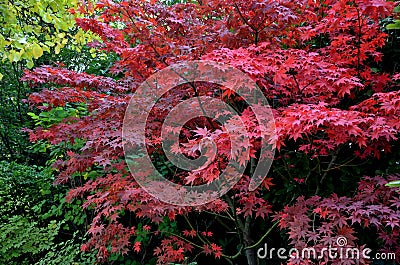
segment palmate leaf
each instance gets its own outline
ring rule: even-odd
[[[182,262],[188,256],[208,255],[208,257],[234,259],[251,251],[253,243],[262,237],[260,230],[268,232],[274,217],[285,235],[278,239],[282,245],[315,243],[321,248],[331,244],[335,236],[346,236],[351,243],[364,244],[356,231],[373,225],[377,232],[370,237],[382,239],[384,246],[400,246],[400,242],[394,237],[388,239],[387,229],[399,232],[399,211],[391,203],[398,200],[397,190],[384,186],[392,178],[364,177],[378,167],[376,160],[389,155],[398,142],[400,127],[400,94],[393,85],[395,76],[370,68],[382,59],[381,51],[388,37],[379,26],[380,19],[392,16],[393,2],[381,0],[343,1],[339,0],[299,1],[252,0],[248,1],[215,0],[167,5],[154,1],[129,0],[125,1],[102,1],[95,5],[84,5],[75,11],[81,14],[76,24],[84,30],[96,33],[101,40],[90,46],[118,55],[118,59],[109,70],[109,77],[71,71],[61,67],[42,67],[26,72],[23,80],[38,85],[58,86],[30,95],[29,104],[47,112],[73,102],[87,105],[86,115],[58,121],[48,128],[39,127],[30,133],[31,141],[47,141],[52,144],[68,143],[78,138],[85,142],[84,147],[58,159],[54,165],[58,171],[57,183],[73,184],[67,199],[84,198],[84,209],[93,210],[90,238],[82,249],[97,249],[99,260],[104,261],[114,252],[129,253],[141,260],[150,260],[150,255],[155,255],[159,264]],[[182,185],[210,184],[227,167],[233,175],[235,169],[226,166],[231,159],[238,159],[237,167],[245,168],[245,173],[228,195],[206,205],[191,207],[167,204],[148,194],[135,181],[135,177],[153,181],[151,173],[142,166],[142,157],[135,157],[134,171],[128,171],[120,138],[127,103],[145,80],[171,64],[199,59],[225,63],[240,69],[255,81],[264,95],[271,100],[275,122],[275,127],[266,118],[258,117],[241,96],[232,93],[227,97],[226,89],[201,82],[179,86],[162,95],[149,113],[145,132],[132,130],[131,143],[133,152],[140,146],[143,132],[148,139],[146,150],[156,166],[170,180]],[[212,96],[230,104],[240,115],[229,123],[234,127],[230,134],[220,129],[218,123],[203,117],[197,117],[179,125],[172,123],[166,129],[180,138],[171,148],[173,153],[194,159],[201,154],[200,140],[210,137],[219,150],[208,167],[197,171],[180,169],[163,162],[167,160],[162,149],[162,126],[169,112],[185,100],[198,96]],[[249,184],[259,158],[262,140],[269,141],[278,140],[273,170],[262,187],[249,192]],[[168,189],[156,182],[151,183],[162,192],[180,197],[179,189]],[[157,229],[168,224],[168,220],[178,223],[173,235]],[[150,228],[144,236],[133,229],[139,223],[146,223]],[[99,174],[78,183],[73,178],[91,171]],[[241,133],[234,134],[242,123],[249,142],[242,141]],[[232,146],[238,150],[248,150],[250,155],[231,154]],[[181,117],[196,111],[193,105],[188,105]],[[351,186],[341,183],[343,175],[350,176]],[[234,235],[226,244],[219,246],[228,233]],[[140,107],[145,104],[146,98],[141,100],[134,111],[141,113]],[[276,135],[263,131],[264,127],[276,129]],[[151,84],[170,81],[170,75]],[[242,80],[232,80],[237,87],[243,86]],[[236,255],[232,250],[243,244]],[[134,127],[137,120],[128,120]],[[151,238],[155,240],[150,244],[145,242]],[[148,101],[155,95],[149,93]],[[200,198],[205,194],[193,194]]]

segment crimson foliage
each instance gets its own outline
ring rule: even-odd
[[[70,183],[79,178],[85,183],[70,190],[68,199],[85,198],[84,207],[93,210],[95,214],[89,230],[90,239],[81,249],[97,248],[99,262],[107,260],[111,253],[130,253],[142,261],[149,261],[154,253],[158,263],[181,262],[188,256],[196,259],[198,253],[235,263],[256,264],[255,250],[273,234],[277,245],[290,244],[300,248],[313,246],[319,249],[334,243],[338,236],[346,236],[349,245],[363,247],[373,241],[375,248],[395,252],[400,256],[400,231],[399,192],[384,186],[387,181],[396,177],[391,169],[387,170],[388,177],[374,176],[396,157],[400,124],[400,93],[397,82],[400,74],[380,72],[386,36],[379,23],[393,14],[394,3],[381,0],[323,0],[319,1],[263,0],[234,1],[228,0],[206,0],[166,5],[155,0],[103,1],[93,5],[84,5],[77,11],[85,15],[76,22],[81,28],[98,34],[102,41],[89,44],[105,52],[117,54],[118,59],[104,76],[75,72],[66,68],[44,66],[25,72],[24,80],[36,85],[46,84],[48,88],[30,96],[29,103],[45,112],[56,107],[84,103],[87,107],[88,115],[67,118],[49,128],[39,127],[30,133],[30,141],[47,140],[53,145],[83,140],[84,144],[79,151],[69,150],[52,165],[58,170],[56,184]],[[200,59],[221,62],[237,67],[252,78],[270,101],[274,112],[277,136],[276,141],[277,152],[272,169],[260,188],[254,191],[247,189],[259,148],[259,123],[241,98],[228,90],[206,84],[183,85],[160,99],[148,122],[148,150],[158,168],[177,183],[188,184],[208,183],[218,177],[227,159],[224,155],[230,147],[229,140],[216,123],[201,117],[176,130],[183,142],[174,149],[190,157],[197,157],[202,138],[212,136],[217,142],[220,155],[202,172],[183,172],[170,167],[160,150],[159,129],[169,109],[188,97],[211,95],[223,99],[239,110],[250,140],[251,157],[239,158],[244,162],[250,160],[246,173],[237,185],[225,196],[207,205],[188,207],[165,204],[142,190],[131,175],[124,160],[121,132],[124,113],[130,98],[141,83],[154,73],[174,63]],[[327,256],[320,260],[290,258],[286,264],[345,264]],[[270,232],[277,222],[282,232]],[[368,264],[370,260],[360,260],[360,264]],[[258,234],[263,229],[266,236]],[[345,261],[352,265],[357,261]]]

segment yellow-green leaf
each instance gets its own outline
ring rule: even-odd
[[[30,60],[29,62],[28,60],[26,64],[27,68],[31,69],[34,65],[33,61]]]
[[[43,55],[43,49],[39,46],[41,45],[35,44],[34,44],[32,48],[32,54],[35,59],[37,59]]]
[[[60,45],[56,45],[55,48],[55,54],[59,54],[60,52]]]

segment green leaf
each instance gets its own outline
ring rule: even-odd
[[[32,50],[32,54],[35,59],[37,59],[43,55],[43,49],[40,47],[41,46],[35,43],[33,46]]]
[[[386,184],[386,186],[391,187],[400,187],[400,180],[395,180],[397,181],[392,181]]]
[[[395,20],[395,23],[386,25],[386,29],[392,30],[399,29],[400,29],[400,20]]]
[[[33,69],[34,64],[32,60],[29,60],[29,62],[28,60],[26,64],[27,68],[31,69],[32,67]]]

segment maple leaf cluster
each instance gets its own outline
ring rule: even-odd
[[[63,67],[43,66],[25,72],[23,79],[36,87],[45,84],[47,88],[30,95],[28,103],[42,111],[84,102],[88,113],[78,117],[70,117],[47,128],[39,127],[30,131],[30,141],[46,140],[55,145],[83,140],[84,144],[79,150],[69,150],[53,164],[58,173],[55,184],[71,184],[78,177],[84,184],[70,189],[66,199],[84,198],[83,207],[95,213],[88,233],[90,238],[81,249],[97,249],[99,261],[104,261],[114,252],[136,255],[143,254],[143,249],[152,247],[159,263],[182,262],[186,256],[201,252],[207,257],[234,259],[244,254],[249,265],[259,234],[250,230],[277,221],[288,236],[288,242],[298,247],[314,246],[322,248],[337,236],[345,236],[351,244],[362,246],[355,230],[363,228],[376,234],[381,241],[383,250],[399,249],[399,197],[398,192],[384,187],[385,178],[353,176],[352,182],[360,182],[355,196],[350,189],[342,197],[326,184],[338,175],[345,174],[342,169],[354,161],[372,161],[387,156],[398,142],[400,126],[400,95],[397,80],[399,74],[374,71],[372,67],[382,62],[383,55],[380,51],[388,37],[379,24],[382,19],[393,16],[394,3],[382,0],[348,0],[296,1],[252,0],[248,1],[212,0],[196,1],[167,5],[155,0],[127,0],[121,1],[101,0],[96,5],[84,6],[75,11],[82,13],[77,23],[82,29],[96,33],[102,39],[88,45],[119,56],[107,73],[113,77],[107,77],[73,71]],[[256,120],[252,110],[241,97],[229,89],[211,84],[185,84],[162,96],[150,113],[146,131],[147,150],[159,170],[164,170],[169,180],[185,185],[197,185],[210,183],[217,178],[230,159],[236,159],[239,166],[246,166],[245,174],[227,195],[206,205],[189,207],[171,205],[163,202],[145,192],[134,179],[124,159],[122,132],[124,115],[130,99],[142,82],[155,73],[175,63],[201,59],[224,63],[238,68],[254,80],[270,103],[274,113],[276,137],[268,140],[276,145],[277,153],[271,172],[258,189],[251,192],[248,188],[255,164],[260,159],[260,126],[267,126],[266,121]],[[244,123],[249,143],[239,147],[250,152],[248,156],[232,157],[230,150],[241,142],[239,134],[234,142],[217,121],[204,117],[197,118],[180,127],[168,127],[168,131],[179,135],[180,142],[169,147],[172,153],[181,153],[194,160],[203,154],[209,139],[217,149],[215,157],[205,154],[210,164],[200,171],[184,171],[169,165],[162,150],[161,127],[170,110],[185,99],[212,95],[230,104],[240,113],[239,117],[224,116],[234,125]],[[233,253],[228,242],[223,249],[216,236],[226,237],[220,229],[232,229],[240,255]],[[151,224],[143,234],[156,236],[159,240],[156,246],[141,241],[136,226],[142,222]],[[174,221],[179,222],[179,235],[160,230],[161,224]],[[139,170],[143,153],[130,158],[139,166],[136,175],[146,178],[149,172]],[[199,224],[195,227],[191,218],[209,220],[214,226]],[[217,229],[221,233],[201,234],[208,229]],[[320,193],[325,188],[328,196],[323,197]],[[315,264],[309,259],[303,264]],[[294,193],[294,187],[301,187]],[[90,178],[84,177],[93,172]]]
[[[279,226],[288,230],[289,243],[296,247],[299,250],[312,247],[319,253],[328,246],[342,247],[349,248],[354,247],[361,250],[369,246],[359,244],[361,243],[357,239],[357,229],[362,226],[367,232],[377,234],[377,239],[380,243],[380,247],[376,250],[382,253],[394,253],[397,257],[400,252],[398,245],[399,237],[400,220],[398,215],[400,196],[399,192],[385,186],[388,180],[381,177],[364,177],[361,182],[356,194],[351,198],[343,196],[343,197],[333,194],[328,198],[323,198],[316,196],[306,199],[303,196],[298,198],[293,206],[287,206],[276,217],[279,222]],[[301,264],[325,264],[328,262],[333,262],[330,264],[356,264],[355,260],[349,258],[345,260],[338,259],[332,260],[326,255],[316,263],[310,259],[301,260]],[[336,241],[338,237],[344,237],[347,241],[345,246],[338,246]],[[293,258],[287,264],[299,264],[299,259]],[[370,260],[365,259],[360,256],[362,264],[369,264]],[[388,179],[397,179],[399,175],[393,175]]]

